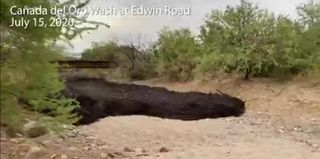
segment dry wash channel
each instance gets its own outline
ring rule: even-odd
[[[184,92],[186,93],[170,91],[164,88],[157,87],[153,87],[131,84],[124,84],[109,82],[101,78],[81,77],[73,77],[75,76],[66,78],[66,89],[65,94],[70,97],[74,98],[79,101],[81,106],[77,111],[82,117],[79,124],[89,124],[101,118],[109,116],[128,115],[144,115],[164,118],[186,120],[194,120],[208,118],[213,118],[233,116],[241,116],[245,111],[245,103],[241,100],[220,92],[212,94],[208,94],[197,92]]]

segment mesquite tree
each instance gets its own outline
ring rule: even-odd
[[[16,8],[33,7],[39,7],[40,5],[48,10],[54,7],[72,6],[76,8],[81,8],[88,4],[90,0],[82,1],[69,0],[63,2],[47,0],[40,1],[28,0],[17,0],[11,1],[5,0],[1,0],[1,41],[1,122],[9,125],[16,122],[20,114],[18,112],[24,104],[28,109],[40,112],[50,110],[50,115],[54,116],[62,122],[69,123],[77,122],[78,117],[72,113],[73,109],[78,106],[74,100],[63,97],[60,93],[64,88],[64,82],[59,78],[56,65],[50,62],[61,57],[58,52],[62,50],[56,48],[56,41],[63,41],[67,42],[84,32],[96,29],[102,25],[109,26],[103,23],[87,21],[87,15],[73,15],[69,13],[61,14],[57,15],[49,13],[45,15],[13,15],[9,13],[11,6],[16,6]],[[41,19],[44,23],[50,24],[54,18],[66,18],[75,22],[74,25],[61,25],[44,27],[40,25],[36,26],[32,25],[25,29],[20,27],[9,27],[12,18],[18,19],[21,18],[32,21]]]

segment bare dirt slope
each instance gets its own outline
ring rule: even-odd
[[[155,158],[172,159],[209,159],[216,158],[227,159],[231,158],[244,159],[254,159],[258,158],[265,159],[316,159],[320,158],[320,87],[309,87],[300,83],[287,83],[277,84],[266,81],[252,81],[248,82],[238,81],[213,81],[209,83],[194,82],[181,84],[160,84],[154,83],[150,85],[164,86],[170,89],[181,91],[188,91],[193,90],[206,92],[218,89],[239,97],[247,101],[247,113],[243,116],[239,118],[231,118],[209,119],[194,121],[184,121],[163,119],[141,116],[112,117],[103,119],[91,125],[79,127],[81,131],[107,141],[108,145],[117,151],[122,151],[128,154],[128,158],[140,158],[151,159]]]

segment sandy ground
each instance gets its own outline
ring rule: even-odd
[[[320,87],[311,87],[301,82],[278,83],[260,80],[258,81],[236,81],[220,80],[220,81],[179,83],[138,82],[136,83],[158,86],[163,86],[176,91],[200,91],[205,92],[214,91],[217,89],[245,100],[247,104],[247,111],[244,116],[236,118],[204,119],[206,120],[190,121],[170,120],[144,116],[124,116],[104,118],[93,124],[79,127],[75,129],[73,134],[57,139],[53,139],[48,142],[48,139],[39,141],[48,152],[47,155],[57,159],[63,158],[62,154],[66,155],[67,159],[72,158],[96,159],[101,158],[160,159],[212,159],[216,158],[223,159],[304,159],[320,159]],[[41,155],[32,159],[48,158]],[[1,144],[5,145],[1,140]]]
[[[310,88],[300,83],[275,84],[264,81],[245,82],[239,81],[222,83],[213,80],[211,83],[194,82],[182,84],[157,84],[153,83],[152,85],[163,86],[173,90],[182,91],[188,91],[193,90],[206,92],[218,89],[246,100],[248,109],[246,114],[239,118],[210,119],[195,121],[185,121],[162,119],[150,117],[138,116],[117,117],[105,118],[91,125],[80,127],[81,131],[94,135],[98,138],[106,140],[110,146],[119,151],[126,148],[134,150],[130,157],[150,159],[154,158],[173,159],[210,159],[214,158],[227,159],[237,158],[238,159],[254,159],[258,158],[265,159],[316,159],[320,158],[320,89],[314,87]]]
[[[317,141],[307,141],[311,138],[305,137],[300,137],[301,141],[287,132],[277,133],[273,129],[258,123],[249,121],[248,117],[224,119],[194,121],[188,122],[180,121],[164,120],[146,117],[136,116],[129,117],[108,118],[88,127],[83,127],[84,131],[94,134],[99,138],[107,140],[110,146],[120,151],[125,147],[134,150],[132,154],[132,158],[143,158],[150,159],[154,158],[173,159],[207,159],[218,158],[227,159],[231,158],[250,159],[254,159],[258,158],[265,159],[318,159],[320,156],[320,152],[303,141],[313,142]],[[169,152],[160,152],[163,147]]]

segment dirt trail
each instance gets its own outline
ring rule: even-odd
[[[209,119],[194,121],[184,121],[163,119],[141,116],[112,117],[103,119],[93,124],[80,127],[81,131],[107,141],[108,145],[117,151],[122,151],[126,152],[129,158],[154,159],[152,158],[175,159],[210,159],[214,158],[229,159],[235,158],[240,159],[254,159],[258,158],[265,159],[320,159],[320,88],[308,88],[300,84],[295,83],[279,84],[274,84],[266,82],[242,82],[240,81],[231,83],[212,82],[206,84],[195,82],[184,84],[153,84],[151,85],[164,86],[170,89],[181,91],[197,90],[206,92],[218,89],[246,100],[248,104],[248,110],[246,114],[239,118],[231,118]]]

